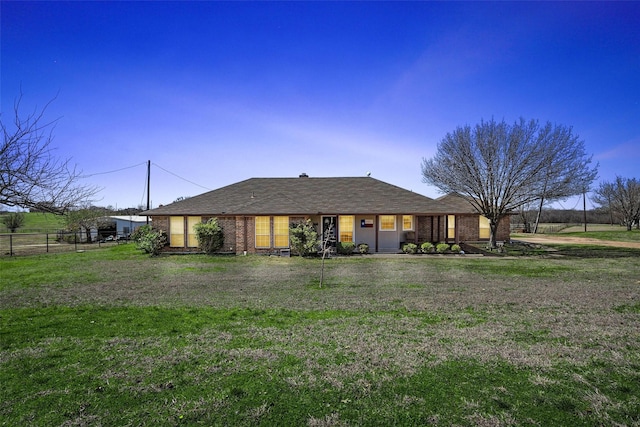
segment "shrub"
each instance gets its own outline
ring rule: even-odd
[[[351,242],[339,242],[337,246],[337,251],[339,254],[346,255],[351,255],[355,249],[355,244]]]
[[[220,250],[224,244],[224,236],[222,227],[217,222],[217,218],[211,218],[205,223],[199,223],[194,225],[194,230],[201,249],[208,254],[212,254]]]
[[[455,244],[450,247],[451,251],[455,253],[459,253],[461,252],[461,248],[460,245],[456,244]]]
[[[436,245],[436,249],[437,253],[444,253],[449,250],[449,244],[445,243],[438,243],[440,244]]]
[[[433,244],[429,242],[426,242],[421,245],[421,251],[424,253],[430,253],[434,251],[434,246]]]
[[[290,244],[293,252],[301,256],[307,256],[315,253],[318,251],[319,239],[318,234],[311,220],[309,220],[295,224],[290,227]]]
[[[405,244],[402,249],[403,251],[404,252],[408,254],[416,254],[417,252],[417,245],[413,243],[407,243],[409,244]]]
[[[24,225],[25,219],[25,214],[21,212],[10,212],[2,217],[2,222],[11,233],[15,233],[16,230]]]
[[[153,256],[158,255],[167,242],[166,234],[162,231],[153,229],[150,225],[144,225],[135,230],[131,237],[131,238],[135,243],[137,248]]]
[[[362,243],[357,246],[357,248],[359,253],[362,254],[368,254],[369,252],[369,245],[365,243]]]

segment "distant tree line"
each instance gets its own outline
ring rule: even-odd
[[[584,222],[584,211],[573,209],[543,209],[540,213],[540,223],[551,223],[580,224]],[[612,223],[610,213],[602,208],[586,210],[587,223],[594,224],[607,224]],[[521,211],[515,217],[514,215],[512,222],[524,225],[528,222],[531,229],[526,231],[532,232],[533,223],[538,213],[538,209],[531,209],[533,210]]]

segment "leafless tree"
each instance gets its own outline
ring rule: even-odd
[[[615,181],[611,182],[604,181],[600,183],[599,187],[594,190],[594,194],[592,200],[595,204],[608,209],[610,213],[617,215],[620,219],[623,225],[627,226],[627,230],[631,231],[634,224],[640,229],[640,181],[635,178],[625,178],[617,176]]]
[[[72,207],[88,201],[99,189],[79,184],[81,172],[71,165],[69,159],[61,160],[55,157],[52,145],[53,133],[57,120],[49,121],[45,120],[44,113],[53,100],[46,104],[44,108],[22,116],[20,110],[21,95],[14,103],[12,123],[6,123],[0,114],[0,125],[3,135],[3,140],[0,146],[0,205],[34,208],[58,214],[63,213]]]
[[[325,231],[321,243],[322,260],[321,263],[321,272],[319,286],[321,289],[324,281],[324,271],[325,261],[326,257],[330,255],[332,248],[332,243],[335,237],[334,232],[334,225],[332,222]]]
[[[90,206],[84,206],[78,209],[72,209],[67,211],[64,216],[67,229],[71,231],[83,231],[85,234],[87,243],[92,243],[92,237],[91,233],[92,229],[96,230],[101,227],[110,223],[111,221],[108,217],[110,211],[105,208]]]
[[[430,159],[423,159],[422,168],[423,181],[437,187],[444,193],[455,192],[468,197],[478,212],[490,220],[490,245],[495,248],[495,236],[500,220],[515,211],[521,206],[538,201],[560,200],[581,193],[588,188],[597,175],[597,166],[591,167],[591,158],[585,154],[584,143],[572,134],[571,128],[548,123],[541,127],[536,120],[527,121],[521,119],[512,125],[492,120],[482,121],[474,127],[468,126],[460,127],[445,136],[439,144],[435,156]]]

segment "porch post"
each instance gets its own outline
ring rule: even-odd
[[[432,214],[430,217],[431,226],[430,227],[430,242],[434,242],[434,217]]]
[[[376,213],[375,217],[375,221],[374,225],[375,229],[375,250],[376,254],[378,252],[378,248],[379,242],[378,243],[379,227],[379,217]]]

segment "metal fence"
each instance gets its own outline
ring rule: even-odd
[[[0,257],[27,255],[81,251],[102,248],[102,247],[115,245],[124,242],[121,240],[109,240],[99,239],[87,244],[84,233],[76,232],[60,232],[51,233],[0,233]]]

